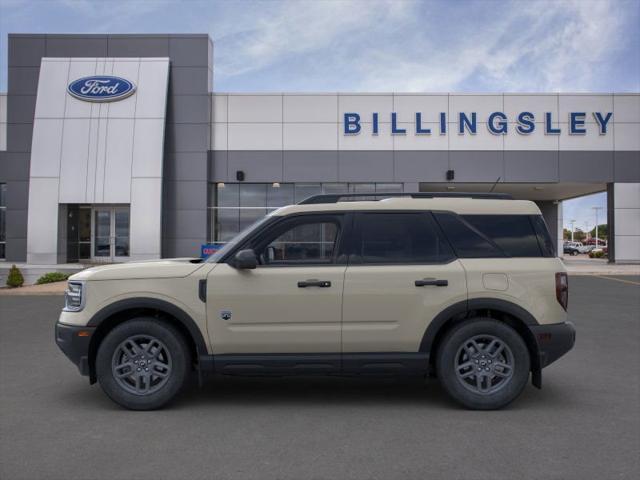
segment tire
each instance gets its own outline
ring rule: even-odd
[[[101,387],[108,397],[116,403],[130,410],[151,410],[160,408],[172,400],[181,390],[189,373],[190,365],[190,356],[188,347],[182,334],[172,326],[155,318],[142,317],[129,320],[119,325],[109,332],[100,345],[96,357],[96,374]]]
[[[520,335],[511,327],[496,320],[484,318],[473,318],[465,321],[455,326],[446,334],[437,352],[436,369],[439,380],[447,393],[456,401],[467,408],[477,410],[490,410],[502,408],[517,398],[526,386],[529,377],[530,359],[527,347]]]
[[[579,252],[575,250],[573,251],[572,251],[571,255],[576,256],[577,256]]]

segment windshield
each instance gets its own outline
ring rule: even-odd
[[[207,258],[205,262],[209,262],[213,263],[217,262],[231,250],[244,240],[252,231],[267,221],[270,217],[268,214],[267,216],[260,218],[240,232],[231,240],[227,243],[219,250]]]

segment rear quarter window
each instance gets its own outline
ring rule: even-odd
[[[537,235],[529,215],[464,215],[463,219],[489,239],[509,257],[540,257],[542,254]]]
[[[487,258],[504,257],[507,255],[493,243],[481,232],[464,220],[457,214],[446,212],[434,212],[434,216],[454,249],[456,254],[460,258]]]

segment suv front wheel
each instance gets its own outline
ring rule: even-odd
[[[96,356],[96,371],[98,380],[105,393],[115,402],[129,409],[136,410],[150,410],[160,408],[176,396],[182,388],[189,371],[189,351],[183,336],[172,326],[155,318],[146,317],[132,319],[119,325],[109,332],[100,345]]]
[[[451,397],[467,408],[484,410],[497,409],[505,406],[518,397],[525,387],[529,377],[530,361],[528,350],[522,338],[513,328],[497,320],[482,318],[468,319],[454,327],[448,332],[439,348],[436,363],[437,375],[444,388]]]

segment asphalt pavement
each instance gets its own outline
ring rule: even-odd
[[[477,412],[461,409],[448,399],[437,381],[378,379],[304,378],[216,378],[200,390],[195,384],[168,409],[152,412],[127,412],[111,402],[96,384],[91,386],[55,346],[53,327],[62,304],[61,296],[0,296],[0,479],[14,479],[128,479],[338,479],[572,479],[640,479],[640,277],[575,277],[571,276],[570,315],[577,328],[576,348],[543,372],[543,390],[529,386],[516,402],[503,411]]]

